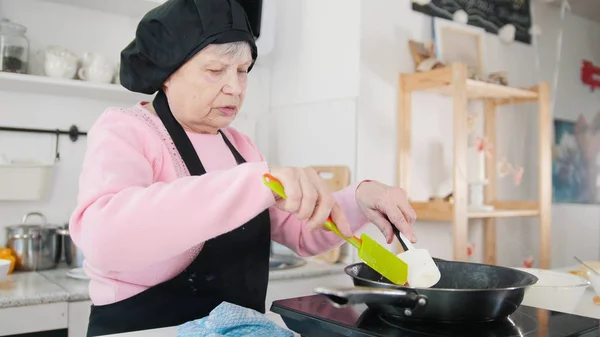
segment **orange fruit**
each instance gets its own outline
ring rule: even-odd
[[[11,249],[7,248],[0,248],[0,257],[3,256],[11,256],[13,255]]]

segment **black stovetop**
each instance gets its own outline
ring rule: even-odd
[[[525,337],[533,336],[538,337],[585,337],[600,336],[599,331],[600,320],[596,319],[524,306],[519,307],[515,313],[503,320],[491,322],[463,324],[449,323],[427,323],[408,322],[381,316],[364,305],[359,305],[337,308],[325,297],[321,295],[308,296],[274,301],[271,307],[271,311],[280,315],[289,329],[305,337],[332,337],[343,336],[347,337],[364,336],[416,337],[433,336],[490,337],[520,336]]]

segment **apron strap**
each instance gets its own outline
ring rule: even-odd
[[[206,171],[190,140],[182,126],[177,122],[170,109],[166,95],[163,90],[159,90],[153,101],[153,106],[165,127],[188,169],[190,175],[204,175]],[[235,159],[238,165],[246,162],[245,160],[221,130],[218,130]]]
[[[159,90],[153,101],[153,106],[156,111],[158,116],[163,123],[171,138],[187,167],[190,175],[201,175],[207,173],[184,129],[177,121],[174,117],[170,109],[166,95],[163,90]]]
[[[221,130],[217,131],[221,134],[226,144],[230,150],[233,155],[235,159],[237,164],[239,165],[246,162],[246,161],[228,139],[224,133]]]

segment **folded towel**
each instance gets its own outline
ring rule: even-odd
[[[240,336],[251,337],[292,337],[295,335],[290,331],[282,328],[257,311],[226,302],[223,302],[218,306],[206,317],[183,324],[178,327],[178,332],[177,337],[236,337]]]

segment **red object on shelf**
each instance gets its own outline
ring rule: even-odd
[[[526,268],[532,268],[534,263],[534,260],[532,256],[530,256],[525,259],[524,259],[523,263],[523,267]]]
[[[469,243],[467,247],[467,256],[469,257],[473,256],[475,248],[475,245],[471,243]]]
[[[581,73],[581,79],[583,83],[589,86],[592,92],[594,92],[596,88],[600,88],[600,67],[595,66],[591,61],[583,60],[582,64]]]

